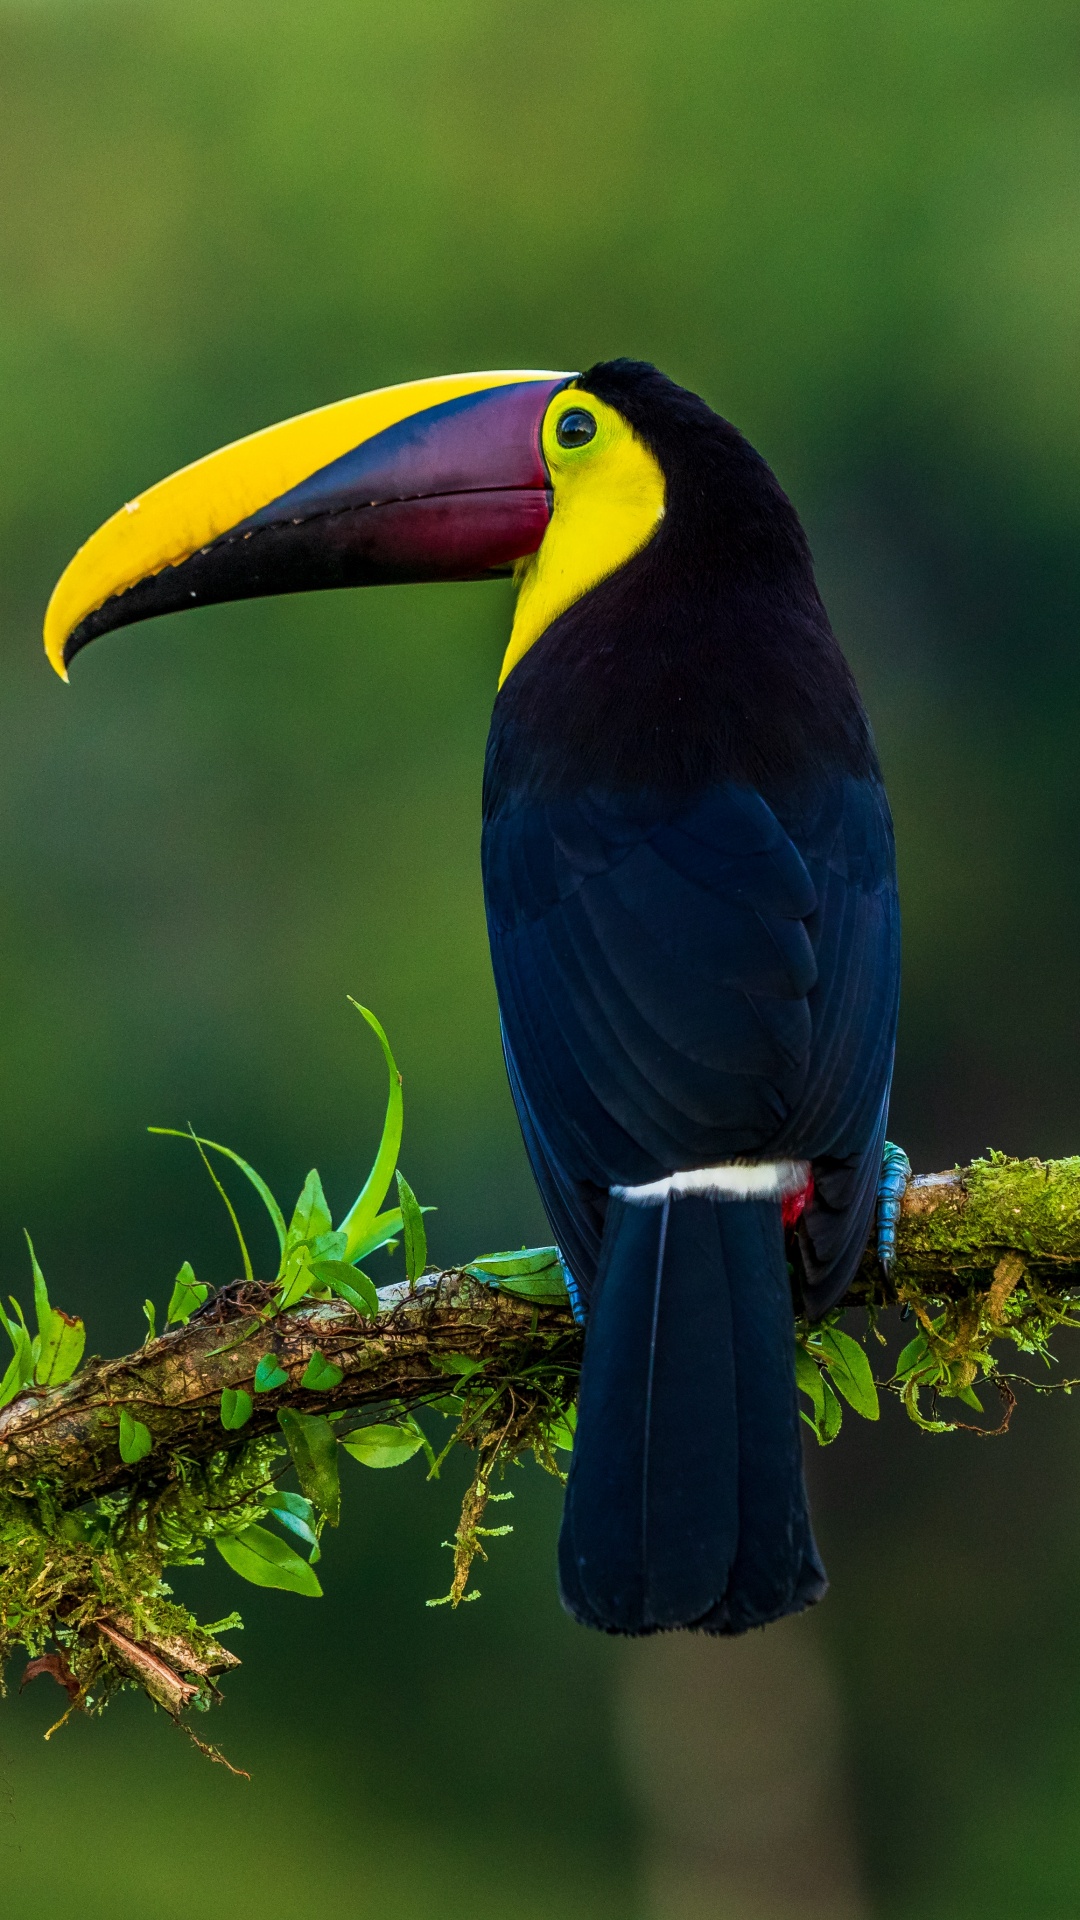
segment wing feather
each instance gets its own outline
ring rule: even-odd
[[[819,1191],[803,1232],[807,1285],[822,1300],[864,1245],[891,1070],[898,973],[898,935],[891,825],[881,786],[846,776],[826,784],[811,800],[771,806],[751,788],[718,785],[681,811],[658,808],[655,796],[590,794],[551,802],[503,793],[489,807],[484,840],[485,892],[508,1066],[527,1146],[560,1241],[586,1291],[593,1276],[607,1189],[734,1157],[795,1157],[813,1160]]]

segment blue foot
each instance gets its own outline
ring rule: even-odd
[[[886,1140],[883,1152],[881,1172],[877,1192],[877,1251],[880,1264],[887,1278],[895,1259],[896,1233],[901,1201],[911,1174],[910,1161],[903,1149]]]
[[[575,1319],[579,1325],[584,1325],[586,1317],[584,1303],[578,1286],[560,1251],[559,1259],[569,1298],[572,1311]]]

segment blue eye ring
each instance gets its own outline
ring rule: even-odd
[[[562,414],[556,426],[556,440],[561,447],[572,449],[584,446],[596,436],[597,424],[594,416],[582,407],[575,407]]]

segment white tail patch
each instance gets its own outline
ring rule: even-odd
[[[783,1160],[748,1164],[726,1164],[680,1172],[659,1180],[637,1186],[613,1186],[610,1190],[614,1196],[630,1203],[648,1205],[661,1203],[669,1197],[676,1198],[696,1194],[724,1200],[745,1200],[782,1199],[805,1189],[811,1176],[810,1162]]]

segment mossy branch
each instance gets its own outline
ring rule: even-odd
[[[29,1494],[44,1480],[66,1504],[167,1476],[174,1454],[198,1461],[247,1445],[257,1435],[276,1433],[282,1408],[322,1414],[414,1403],[448,1392],[452,1383],[439,1361],[451,1354],[505,1371],[525,1370],[558,1343],[570,1368],[580,1359],[580,1336],[568,1307],[534,1305],[489,1288],[459,1272],[428,1273],[416,1288],[384,1289],[384,1310],[365,1319],[340,1300],[309,1302],[271,1317],[276,1288],[243,1282],[220,1290],[191,1321],[118,1360],[92,1360],[64,1387],[25,1393],[0,1412],[0,1465],[4,1490]],[[151,1431],[153,1450],[133,1468],[122,1461],[118,1441],[120,1407],[126,1407]],[[229,1433],[221,1423],[221,1393],[240,1388],[252,1395],[252,1414],[241,1430]],[[341,1373],[340,1383],[317,1392],[301,1384],[315,1353],[322,1353]],[[257,1362],[272,1351],[288,1381],[270,1392],[253,1392]]]
[[[477,1467],[457,1536],[451,1601],[464,1599],[469,1565],[487,1531],[479,1525],[495,1468],[530,1448],[550,1470],[576,1386],[583,1341],[567,1305],[508,1292],[460,1270],[383,1290],[377,1315],[366,1317],[341,1298],[311,1299],[282,1312],[279,1287],[250,1281],[225,1287],[183,1325],[118,1360],[89,1359],[64,1386],[29,1388],[0,1411],[0,1658],[17,1642],[33,1655],[27,1677],[48,1672],[66,1688],[72,1708],[100,1705],[118,1685],[138,1685],[175,1718],[216,1698],[213,1675],[236,1662],[216,1637],[171,1600],[162,1578],[166,1566],[196,1562],[207,1542],[265,1535],[256,1523],[290,1497],[314,1548],[324,1519],[336,1524],[337,1446],[367,1458],[354,1430],[380,1418],[368,1437],[401,1459],[431,1445],[408,1411],[426,1403],[457,1416],[456,1439],[476,1449]],[[968,1167],[911,1180],[900,1208],[895,1263],[886,1279],[871,1244],[848,1302],[876,1312],[895,1304],[915,1318],[915,1335],[888,1380],[919,1424],[937,1431],[966,1423],[935,1417],[942,1398],[979,1406],[973,1383],[990,1380],[1010,1407],[1013,1391],[993,1352],[995,1342],[1044,1356],[1054,1328],[1080,1325],[1080,1158],[1045,1163],[993,1155]],[[800,1326],[801,1382],[812,1399],[818,1438],[831,1439],[840,1421],[834,1386],[862,1412],[859,1393],[877,1397],[862,1354],[852,1377],[850,1338]],[[289,1458],[280,1436],[300,1415],[312,1447],[311,1484],[299,1471],[305,1497],[280,1495],[276,1480]],[[334,1493],[320,1496],[318,1450],[328,1443]],[[319,1592],[309,1565],[276,1542],[309,1582],[295,1590]],[[933,1395],[929,1418],[919,1404],[925,1391]]]
[[[371,1408],[396,1400],[408,1406],[447,1389],[444,1357],[454,1354],[510,1373],[549,1358],[555,1342],[568,1369],[580,1356],[580,1335],[568,1307],[525,1301],[454,1271],[427,1274],[417,1288],[384,1289],[378,1318],[364,1319],[339,1300],[305,1304],[271,1318],[275,1290],[259,1283],[226,1286],[189,1322],[117,1360],[91,1360],[62,1388],[29,1390],[0,1411],[0,1484],[11,1493],[29,1493],[44,1481],[64,1505],[160,1476],[173,1453],[199,1459],[244,1445],[257,1434],[274,1432],[281,1407],[327,1412]],[[1067,1313],[1080,1287],[1080,1157],[1046,1162],[994,1155],[968,1167],[912,1178],[901,1204],[895,1263],[886,1281],[871,1243],[849,1303],[883,1306],[966,1302],[982,1292],[999,1327],[1007,1300],[1020,1285],[1050,1312]],[[219,1415],[222,1390],[253,1387],[256,1363],[272,1350],[288,1380],[274,1392],[253,1394],[252,1418],[239,1433],[224,1432]],[[153,1452],[135,1467],[125,1466],[118,1449],[119,1412],[124,1405],[139,1416],[153,1435]],[[316,1350],[331,1358],[343,1377],[327,1391],[313,1392],[301,1383]]]

